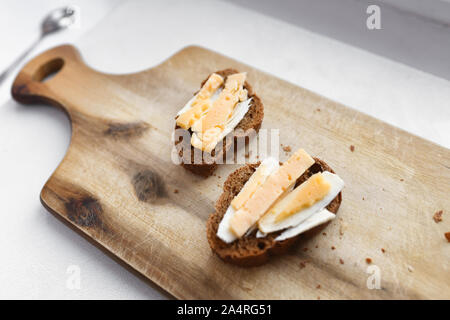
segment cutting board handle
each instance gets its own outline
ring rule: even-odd
[[[48,103],[59,107],[63,107],[58,100],[58,96],[57,91],[53,90],[54,84],[61,78],[61,74],[66,73],[71,69],[82,68],[86,68],[77,49],[70,45],[62,45],[46,51],[29,61],[19,72],[13,84],[11,91],[13,98],[18,102],[27,104]]]

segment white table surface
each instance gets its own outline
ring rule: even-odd
[[[200,0],[188,7],[185,1],[96,1],[80,0],[71,2],[81,7],[81,27],[48,38],[34,54],[52,46],[65,42],[74,42],[81,51],[87,63],[98,70],[114,73],[134,72],[156,65],[183,47],[192,44],[200,45],[217,51],[390,123],[446,147],[450,147],[450,82],[426,73],[260,14],[225,2]],[[39,193],[45,182],[62,159],[70,141],[70,125],[64,114],[58,110],[43,105],[21,106],[10,99],[11,76],[0,88],[0,189],[2,222],[0,228],[1,261],[0,266],[0,298],[119,299],[152,299],[169,297],[161,289],[152,286],[133,275],[46,212],[39,202]],[[63,1],[46,0],[27,2],[27,7],[15,1],[3,1],[0,6],[0,28],[4,48],[0,52],[0,69],[4,67],[37,36],[38,18]],[[80,289],[69,289],[66,284],[69,275],[66,270],[73,265],[80,267],[81,281]]]

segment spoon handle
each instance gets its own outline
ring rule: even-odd
[[[0,75],[0,85],[2,84],[5,79],[6,79],[10,72],[14,70],[21,61],[38,45],[42,39],[42,35],[34,41],[18,58],[10,64],[10,66],[5,69]]]

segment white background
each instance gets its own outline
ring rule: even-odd
[[[403,20],[388,7],[382,9],[382,30],[370,31],[365,28],[365,10],[360,10],[361,4],[338,8],[350,23],[341,23],[334,13],[311,10],[311,14],[321,14],[317,19],[297,21],[286,14],[286,7],[271,6],[246,9],[233,3],[216,1],[196,1],[187,6],[186,1],[98,1],[79,0],[70,2],[81,7],[81,27],[46,38],[33,55],[59,43],[75,42],[88,64],[101,71],[117,73],[137,71],[156,65],[186,45],[196,44],[215,50],[376,117],[442,145],[450,148],[450,88],[448,64],[442,63],[442,70],[438,70],[440,50],[449,58],[448,45],[445,40],[450,31],[440,19],[439,11],[425,10],[427,19],[417,18],[417,11]],[[63,157],[70,140],[70,125],[63,112],[46,106],[22,106],[11,100],[9,92],[13,76],[0,86],[0,193],[2,219],[0,226],[0,298],[69,298],[141,299],[169,297],[162,291],[140,280],[50,215],[40,204],[39,195],[41,188]],[[21,2],[9,0],[0,2],[0,69],[4,68],[38,36],[39,21],[50,9],[65,3],[55,0]],[[78,265],[81,271],[81,290],[71,290],[66,287],[67,267]],[[401,50],[401,46],[422,41],[426,43],[430,38],[442,41],[422,54]],[[388,36],[399,31],[403,32],[398,39],[410,39],[398,44]],[[381,37],[375,32],[384,32],[387,37]],[[415,32],[407,33],[409,27]]]

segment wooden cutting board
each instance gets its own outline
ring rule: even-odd
[[[72,139],[66,156],[43,188],[41,198],[43,205],[74,228],[177,298],[264,298],[337,299],[450,298],[450,246],[443,234],[450,231],[450,151],[313,93],[208,50],[196,47],[185,48],[157,67],[136,74],[112,75],[100,73],[86,66],[75,47],[66,45],[55,48],[40,55],[26,65],[16,78],[12,90],[13,98],[22,103],[49,103],[66,111],[72,122]],[[195,176],[171,161],[171,135],[174,125],[174,116],[198,88],[201,81],[211,72],[229,67],[248,72],[248,79],[265,105],[264,129],[280,129],[280,143],[294,150],[303,147],[311,154],[326,160],[346,182],[342,204],[337,218],[318,233],[304,237],[292,252],[274,259],[265,266],[247,269],[225,264],[210,252],[205,233],[205,223],[222,188],[223,180],[240,165],[222,165],[215,175],[206,179]],[[436,224],[431,217],[437,210],[444,210],[443,221]],[[281,150],[280,161],[285,160],[289,154]],[[380,289],[371,289],[379,279]],[[56,72],[53,78],[44,81],[47,76]]]

